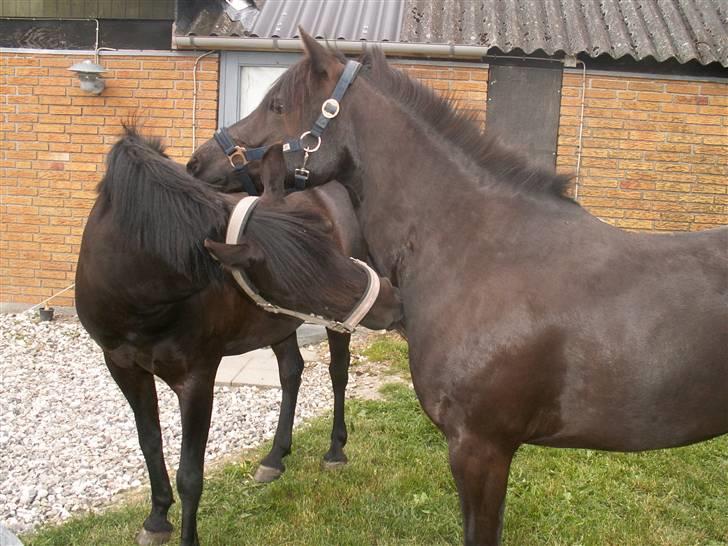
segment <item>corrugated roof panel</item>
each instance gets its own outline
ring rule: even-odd
[[[540,49],[548,54],[563,53],[569,55],[585,53],[593,57],[606,53],[616,59],[629,55],[638,60],[652,57],[659,61],[675,58],[682,63],[695,60],[705,65],[716,61],[728,67],[728,1],[724,0],[406,0],[401,36],[401,41],[446,44],[467,44],[493,47],[507,52],[517,48],[529,54]]]
[[[675,59],[682,63],[695,60],[703,64],[718,62],[728,68],[728,0],[255,0],[247,0],[245,15],[239,22],[232,21],[225,12],[226,0],[177,0],[191,5],[182,16],[178,12],[177,33],[184,35],[234,36],[291,39],[297,38],[299,24],[315,37],[333,40],[476,45],[497,48],[505,53],[518,49],[530,54],[540,50],[550,55],[561,54],[571,55],[584,54],[594,57],[606,54],[615,59],[628,55],[638,60],[650,58],[660,61]]]
[[[248,36],[290,39],[298,37],[298,25],[317,38],[376,41],[398,41],[404,0],[280,0],[266,0],[262,6],[258,17],[248,31]]]
[[[641,8],[641,14],[643,18],[648,35],[650,36],[654,51],[653,55],[657,60],[662,61],[671,57],[673,49],[670,30],[666,25],[655,0],[648,2],[643,2]]]

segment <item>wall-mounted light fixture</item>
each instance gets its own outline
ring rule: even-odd
[[[88,59],[73,65],[68,69],[76,74],[80,81],[80,86],[83,91],[94,95],[98,95],[105,89],[105,83],[101,75],[105,70],[102,66]]]
[[[100,64],[100,51],[104,50],[111,51],[115,51],[115,48],[100,47],[100,24],[98,19],[88,19],[96,22],[94,54],[95,61],[87,60],[74,64],[68,69],[76,74],[80,81],[80,86],[83,91],[95,95],[101,94],[105,87],[105,83],[101,75],[106,71]]]

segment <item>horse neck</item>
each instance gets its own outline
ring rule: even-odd
[[[479,170],[472,160],[405,110],[369,86],[369,92],[352,106],[351,119],[356,138],[358,164],[352,179],[345,182],[357,188],[361,199],[359,217],[370,252],[381,271],[396,279],[396,270],[401,264],[403,247],[410,245],[409,237],[416,232],[419,237],[429,237],[439,232],[451,230],[454,222],[467,220],[454,218],[449,212],[470,208],[486,196],[478,181]],[[384,135],[398,135],[395,147]]]

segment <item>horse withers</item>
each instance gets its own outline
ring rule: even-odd
[[[103,350],[107,367],[132,408],[151,483],[152,508],[137,539],[140,544],[162,543],[170,538],[172,527],[166,515],[174,499],[163,455],[154,375],[164,380],[179,397],[183,437],[177,487],[182,503],[182,545],[198,544],[196,514],[202,490],[204,455],[210,421],[215,376],[221,357],[271,345],[277,357],[283,394],[280,417],[271,451],[262,461],[256,476],[265,482],[283,473],[283,459],[290,451],[294,411],[304,363],[297,346],[295,331],[302,321],[261,311],[241,290],[202,245],[206,238],[221,239],[232,208],[239,197],[222,195],[186,173],[182,167],[166,157],[160,142],[142,137],[134,127],[128,127],[107,157],[107,169],[85,229],[76,274],[76,306],[80,321]],[[362,257],[366,255],[345,189],[335,184],[296,195],[295,202],[311,211],[306,218],[327,218],[331,228],[321,241],[334,239],[344,254]],[[334,419],[330,448],[324,457],[324,463],[337,466],[347,461],[343,449],[348,437],[344,420],[344,398],[349,366],[349,335],[328,331],[332,356],[330,370],[334,392]]]
[[[352,79],[346,61],[302,32],[305,56],[279,79],[256,110],[227,131],[240,146],[262,146],[298,138],[312,151],[307,159],[308,185],[319,185],[336,178],[350,191],[373,264],[399,287],[403,302],[413,384],[424,410],[448,439],[450,465],[460,497],[466,545],[499,544],[510,461],[521,444],[631,451],[674,447],[702,441],[728,432],[728,227],[697,233],[656,235],[625,232],[598,220],[565,195],[568,179],[540,169],[502,148],[444,100],[390,66],[379,52],[367,54],[358,76]],[[196,151],[192,167],[202,179],[217,178],[226,169],[227,157],[210,141]],[[348,88],[326,129],[313,140],[309,133],[344,76]],[[289,181],[303,164],[302,152],[287,155]]]

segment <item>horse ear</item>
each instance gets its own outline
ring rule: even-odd
[[[204,240],[204,245],[208,250],[214,259],[218,261],[225,267],[229,269],[239,269],[246,270],[258,263],[264,261],[264,254],[258,245],[253,241],[244,237],[240,244],[231,245],[212,241],[209,239]]]
[[[276,200],[283,198],[285,194],[285,187],[286,167],[282,144],[275,144],[268,149],[261,160],[261,179],[264,189],[264,197]]]
[[[298,28],[305,52],[310,61],[312,70],[316,74],[327,77],[335,59],[332,54],[314,38],[303,30],[300,25]]]

